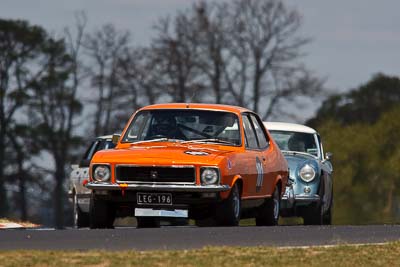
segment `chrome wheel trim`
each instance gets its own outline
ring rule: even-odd
[[[233,206],[234,214],[235,218],[239,219],[240,215],[240,197],[238,193],[237,188],[233,193],[233,202],[234,208]]]
[[[74,194],[74,198],[73,213],[74,227],[77,228],[78,226],[78,207],[79,209],[78,205],[78,201],[76,193]]]
[[[280,204],[279,197],[279,192],[276,190],[275,190],[273,199],[274,205],[274,218],[277,222],[279,215]]]

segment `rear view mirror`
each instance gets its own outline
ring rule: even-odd
[[[121,134],[113,134],[112,139],[112,143],[116,145],[118,142],[120,138]]]

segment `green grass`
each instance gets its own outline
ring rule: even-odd
[[[0,266],[55,266],[59,267],[66,266],[161,266],[227,266],[231,267],[238,266],[332,266],[338,266],[342,267],[351,266],[400,266],[400,242],[381,245],[371,245],[355,246],[345,245],[330,247],[292,248],[252,247],[208,247],[196,250],[154,251],[141,252],[137,251],[110,252],[106,251],[19,251],[0,251]]]

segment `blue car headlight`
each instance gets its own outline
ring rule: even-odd
[[[306,182],[310,182],[315,178],[316,174],[316,172],[313,166],[309,164],[305,164],[300,170],[299,173],[301,179]]]

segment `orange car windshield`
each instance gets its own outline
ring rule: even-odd
[[[238,118],[236,114],[228,112],[200,110],[167,109],[163,110],[158,109],[156,110],[145,110],[138,113],[132,121],[123,137],[122,142],[129,142],[133,143],[142,142],[171,141],[189,143],[216,143],[224,145],[240,146],[241,142]]]

